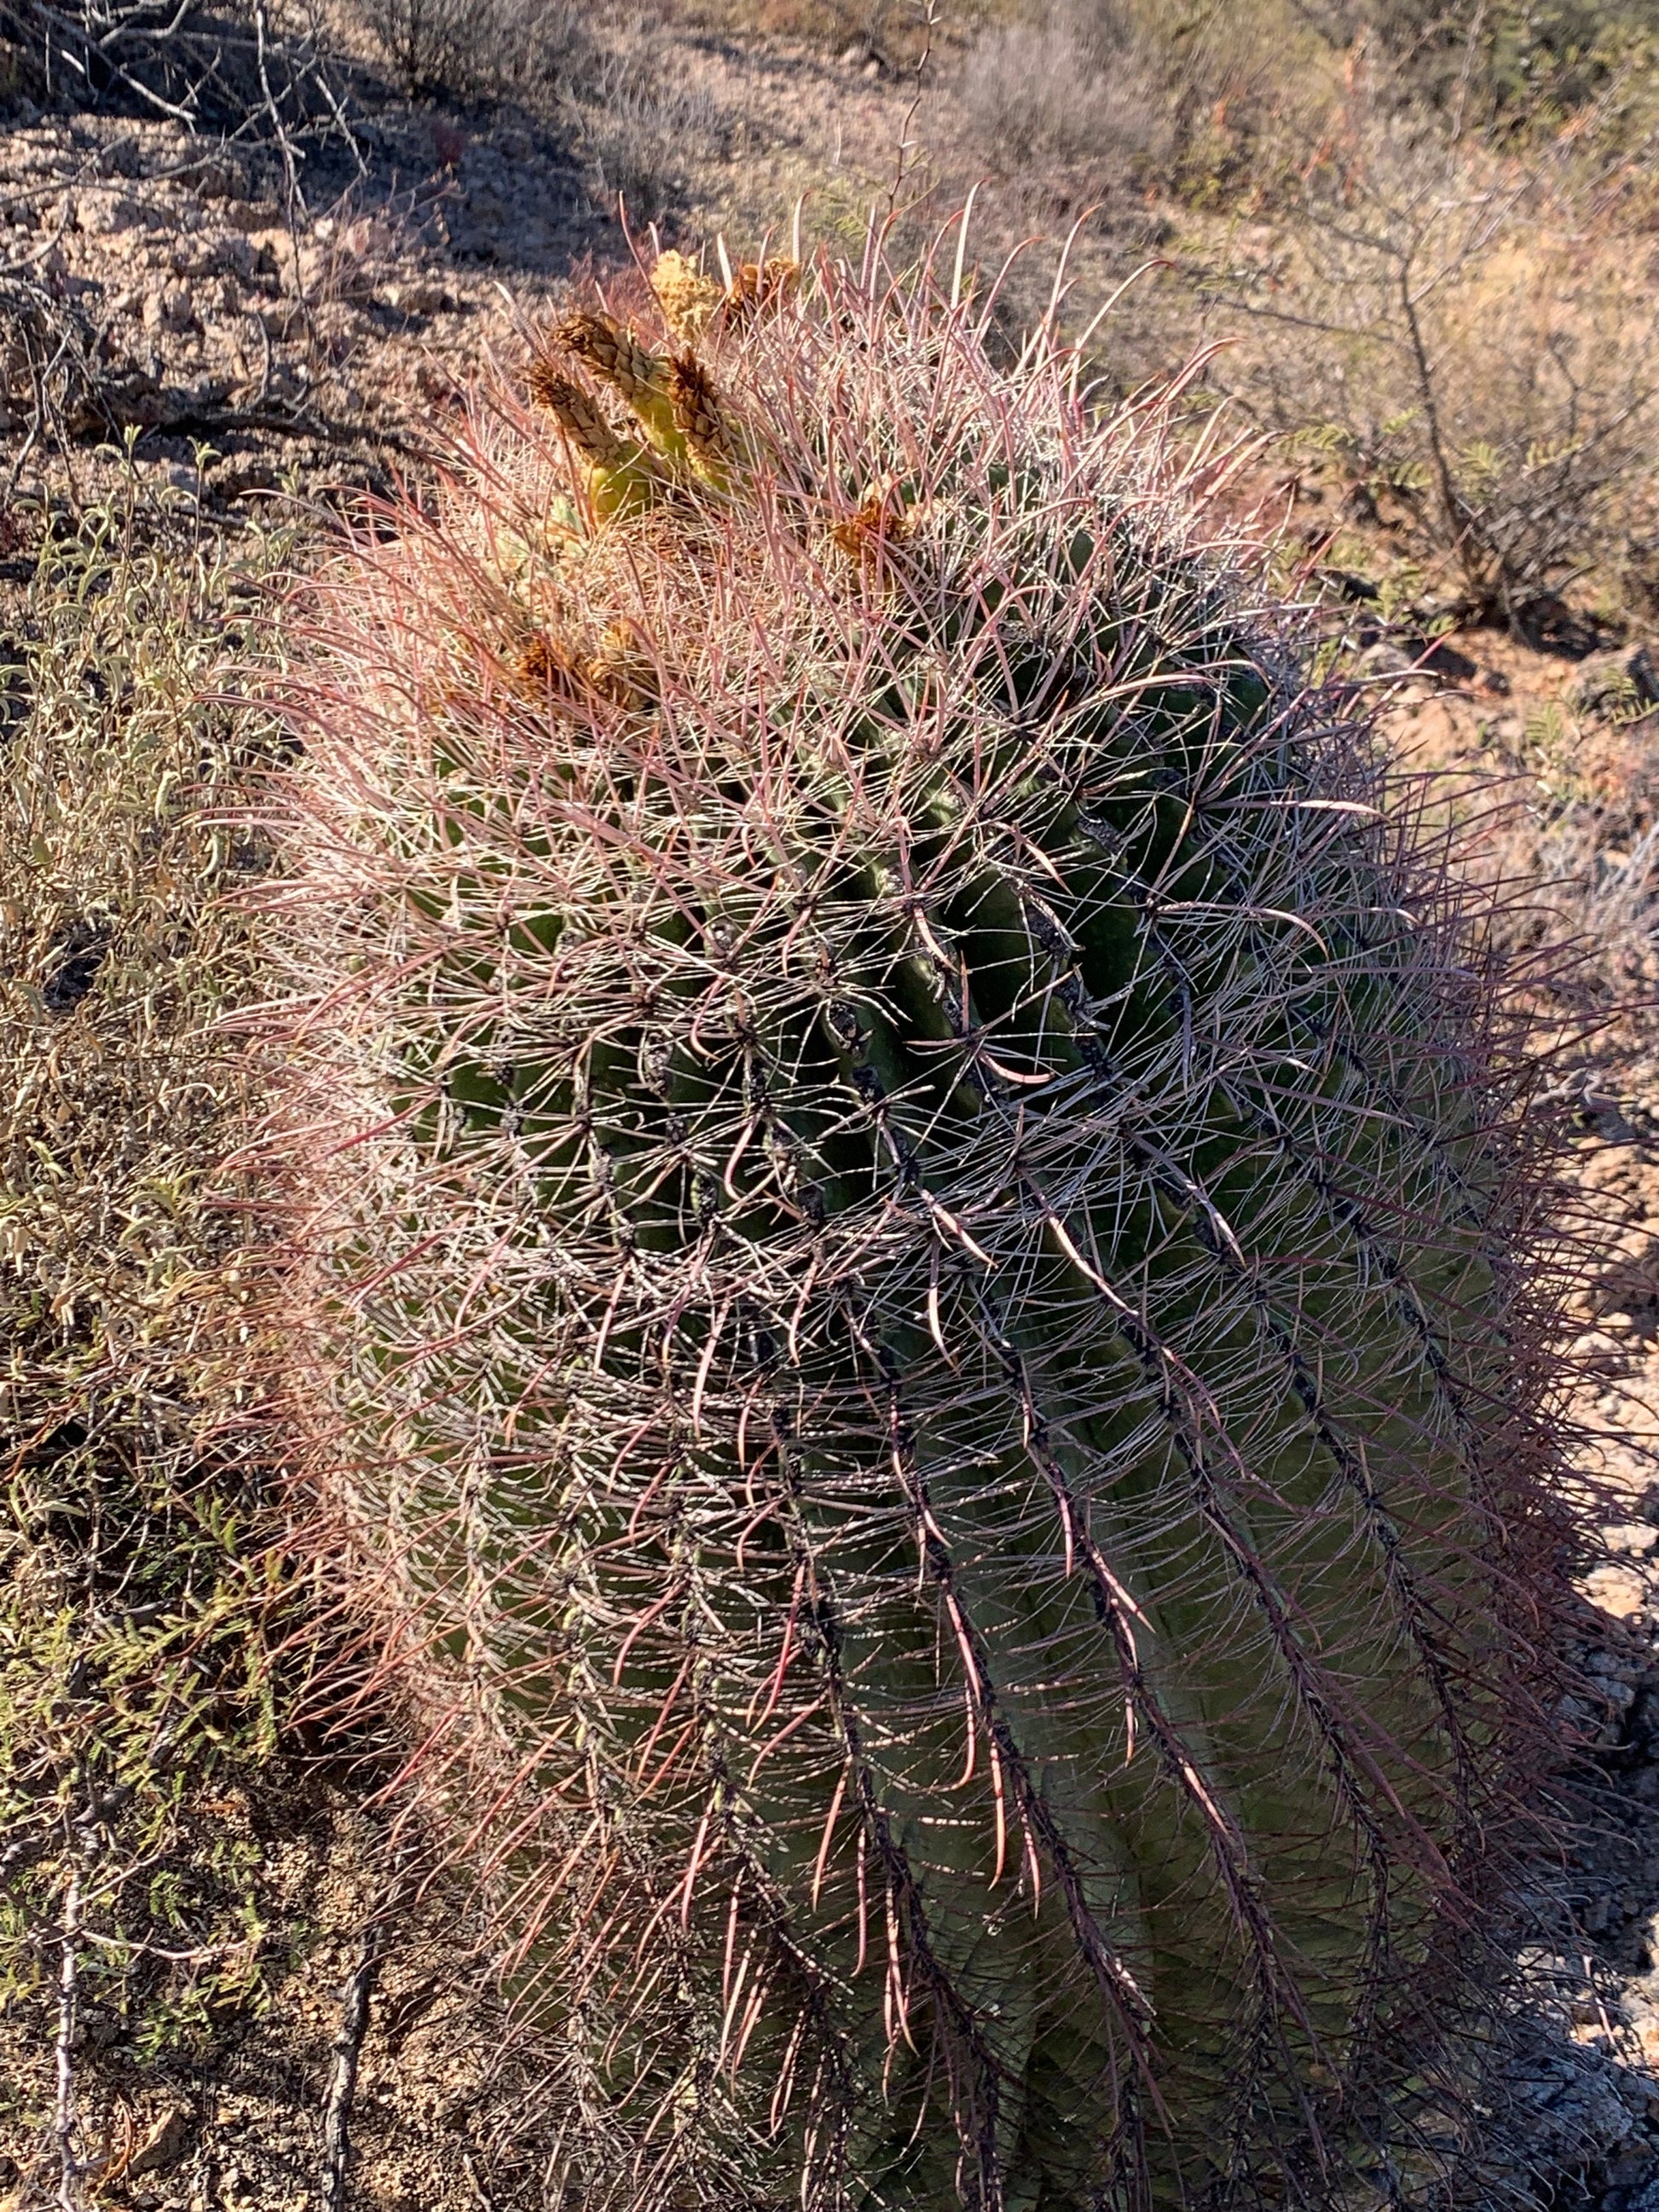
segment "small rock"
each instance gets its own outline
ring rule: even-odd
[[[177,2163],[188,2128],[188,2114],[183,2107],[173,2107],[163,2113],[150,2127],[127,2163],[126,2173],[136,2176],[149,2172],[164,2172]]]
[[[180,283],[164,286],[149,293],[143,302],[143,318],[145,327],[152,331],[163,329],[176,331],[188,330],[196,324],[194,299],[188,286]]]
[[[428,279],[395,282],[384,287],[380,295],[382,303],[398,313],[408,315],[428,316],[453,308],[453,298],[440,283]]]
[[[1392,641],[1384,640],[1373,644],[1358,656],[1356,665],[1360,672],[1367,676],[1395,678],[1410,675],[1414,672],[1414,665],[1410,655]]]
[[[1647,1580],[1633,1569],[1616,1564],[1607,1564],[1595,1568],[1585,1578],[1582,1588],[1591,1602],[1617,1620],[1628,1620],[1639,1618],[1646,1607]]]
[[[139,204],[128,196],[114,192],[89,191],[80,195],[76,208],[76,223],[82,233],[94,235],[115,234],[149,228],[145,213]]]
[[[1642,1662],[1630,1653],[1619,1651],[1601,1644],[1584,1654],[1583,1662],[1587,1672],[1601,1682],[1618,1686],[1626,1705],[1633,1699],[1638,1685],[1645,1678],[1646,1670]]]
[[[1633,651],[1625,650],[1594,655],[1584,661],[1570,690],[1570,702],[1578,712],[1613,720],[1638,719],[1659,702],[1659,672],[1650,648],[1644,646]]]
[[[1659,1528],[1642,1522],[1608,1525],[1601,1530],[1603,1540],[1612,1551],[1639,1557],[1652,1552],[1659,1541]]]
[[[272,202],[233,199],[224,204],[221,210],[222,219],[233,228],[251,234],[283,228],[282,210]]]
[[[240,165],[233,155],[222,151],[204,161],[189,178],[194,190],[204,200],[225,201],[237,199],[246,192],[247,179]]]
[[[1627,1366],[1630,1356],[1628,1348],[1613,1334],[1597,1328],[1573,1340],[1570,1348],[1570,1358],[1589,1371],[1620,1370]]]
[[[174,256],[174,272],[184,277],[232,276],[245,283],[252,280],[259,257],[251,240],[242,233],[227,232],[181,243]]]

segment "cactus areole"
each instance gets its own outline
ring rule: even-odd
[[[1562,1585],[1540,1368],[1539,1188],[1514,1040],[1447,875],[1394,811],[1354,694],[1311,680],[1296,629],[1171,462],[1166,408],[1091,412],[1070,355],[1041,343],[1012,371],[993,365],[984,305],[872,252],[863,270],[766,262],[719,284],[668,254],[631,319],[579,313],[546,333],[526,387],[482,399],[442,482],[341,556],[295,702],[307,749],[285,791],[290,1400],[319,1525],[411,1726],[410,1783],[493,1903],[516,1988],[547,2043],[573,2205],[1030,2211],[1313,2200],[1397,2173],[1396,2144],[1548,1743],[1541,1658]]]

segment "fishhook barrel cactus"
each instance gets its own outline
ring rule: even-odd
[[[416,1729],[409,1772],[495,1900],[520,1986],[556,2044],[571,2202],[645,2207],[1073,2209],[1316,2198],[1378,2158],[1547,1746],[1547,1641],[1562,1583],[1533,1269],[1541,1178],[1512,1042],[1446,871],[1395,815],[1353,694],[1316,683],[1259,570],[1200,542],[1157,405],[1091,416],[1072,356],[1040,339],[1012,370],[992,365],[987,308],[872,252],[861,272],[769,261],[718,284],[665,254],[648,309],[573,313],[547,333],[522,400],[496,393],[429,499],[356,544],[321,592],[299,762],[283,795],[289,952],[289,1398],[333,1555]]]

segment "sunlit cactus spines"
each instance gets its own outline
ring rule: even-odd
[[[1353,691],[1310,679],[1303,635],[1178,465],[1158,402],[1102,417],[1054,344],[995,367],[985,304],[872,252],[862,270],[761,261],[719,281],[664,256],[660,317],[568,316],[513,392],[485,394],[441,483],[350,549],[319,596],[311,666],[293,704],[306,749],[282,795],[289,958],[285,1382],[319,1537],[407,1719],[416,1801],[491,1900],[514,1986],[553,2047],[572,2204],[1056,2212],[1385,2195],[1549,1744],[1549,1645],[1564,1588],[1547,1406],[1545,1176],[1507,1001],[1443,858],[1395,806]]]

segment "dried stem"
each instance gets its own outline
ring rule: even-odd
[[[82,1902],[79,1868],[72,1869],[65,1891],[60,1931],[58,2018],[55,2049],[54,2135],[57,2146],[59,2179],[57,2198],[59,2212],[84,2212],[83,2166],[78,2150],[79,2119],[77,2115],[73,2054],[78,2024],[78,1981]]]

